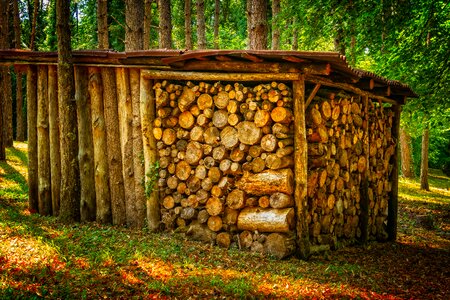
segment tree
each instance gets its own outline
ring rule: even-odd
[[[250,11],[251,25],[249,35],[250,44],[249,42],[249,48],[253,50],[260,49],[267,49],[268,35],[267,10],[267,0],[251,0]]]
[[[215,0],[215,4],[214,23],[214,47],[215,49],[219,49],[219,30],[220,12],[220,0]]]
[[[185,48],[189,50],[193,49],[192,48],[192,30],[191,21],[192,23],[191,16],[191,5],[192,1],[190,0],[185,0],[184,2],[185,4],[184,9],[185,19],[185,23],[184,27],[185,31]]]
[[[196,0],[197,25],[197,48],[200,49],[205,49],[207,48],[206,41],[206,35],[205,14],[205,7],[204,0]]]
[[[411,142],[411,138],[409,134],[405,129],[401,127],[400,130],[400,147],[401,161],[401,165],[402,175],[407,178],[413,178],[414,176],[413,168],[412,163]]]
[[[151,47],[150,39],[151,31],[152,9],[152,6],[153,0],[144,0],[144,27],[143,31],[144,37],[144,50],[149,50]]]
[[[280,46],[280,28],[278,22],[279,15],[281,7],[280,6],[280,0],[273,0],[272,3],[272,50],[279,50]]]
[[[79,221],[80,217],[80,189],[78,157],[78,138],[76,105],[74,99],[75,94],[72,55],[71,48],[70,11],[70,1],[56,0],[56,13],[58,48],[58,98],[60,122],[61,154],[61,173],[60,206],[60,216],[61,220],[69,222]]]
[[[428,191],[429,191],[428,176],[428,159],[429,137],[429,132],[428,123],[427,125],[423,132],[422,139],[422,152],[420,180],[421,184],[421,189]]]
[[[159,40],[159,47],[162,49],[172,49],[172,31],[171,10],[171,6],[170,1],[160,0],[158,4],[160,19]]]
[[[21,141],[25,141],[25,131],[23,103],[23,96],[22,77],[22,73],[20,69],[16,74],[17,75],[16,84],[16,120],[17,125],[16,134],[16,140]],[[21,49],[21,30],[20,25],[19,4],[19,0],[13,0],[14,20],[14,35],[15,41],[14,45],[16,49]]]
[[[39,0],[34,0],[33,3],[33,14],[31,27],[30,42],[30,50],[34,51],[35,50],[37,49],[36,44],[36,32],[37,22],[39,10]]]
[[[10,70],[8,66],[1,66],[0,69],[1,76],[0,87],[0,93],[3,102],[2,113],[3,122],[2,127],[2,132],[3,136],[2,138],[4,147],[13,147],[13,143],[12,116],[12,105],[11,82],[11,77]],[[6,49],[10,48],[9,33],[9,1],[5,0],[0,0],[0,49]]]

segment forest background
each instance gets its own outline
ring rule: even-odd
[[[352,0],[348,1],[328,0],[272,0],[184,0],[159,1],[151,0],[79,0],[70,2],[70,18],[72,50],[106,48],[121,52],[126,49],[126,10],[132,6],[143,7],[132,18],[142,19],[143,49],[169,48],[178,49],[266,49],[336,51],[344,55],[351,66],[371,71],[377,74],[409,84],[419,97],[408,101],[403,108],[401,130],[402,174],[408,178],[420,174],[422,156],[427,155],[430,168],[442,168],[445,173],[450,174],[450,101],[448,96],[450,87],[450,5],[447,1],[413,0]],[[2,35],[0,48],[18,48],[42,51],[57,51],[55,0],[2,0]],[[19,84],[15,75],[12,71],[11,96],[5,95],[3,117],[5,130],[4,135],[7,147],[12,145],[12,139],[24,140],[26,133],[26,105],[15,98],[25,94],[25,84]],[[108,34],[107,47],[99,45],[98,36],[106,27]],[[261,44],[252,44],[252,37],[256,34]],[[106,19],[105,25],[97,26]],[[426,159],[421,166],[426,168]],[[12,105],[7,104],[10,97]],[[426,181],[422,187],[426,189]]]

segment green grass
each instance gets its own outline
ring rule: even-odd
[[[349,247],[320,256],[313,257],[307,262],[292,258],[281,261],[233,248],[228,250],[187,240],[180,234],[170,235],[166,233],[151,234],[145,231],[96,224],[63,224],[53,217],[43,217],[27,211],[26,160],[26,144],[15,143],[15,149],[7,149],[8,161],[0,163],[0,299],[42,299],[155,298],[224,298],[228,299],[251,298],[356,298],[369,299],[400,298],[448,298],[450,292],[447,284],[450,275],[446,266],[450,265],[450,238],[449,213],[450,205],[449,178],[435,172],[430,178],[431,192],[420,191],[418,180],[400,180],[399,225],[399,237],[397,243],[370,243],[365,246]],[[433,228],[423,226],[424,215],[432,218]]]

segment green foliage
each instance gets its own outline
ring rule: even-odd
[[[150,165],[148,173],[146,175],[145,186],[145,193],[147,197],[151,197],[150,196],[156,188],[159,177],[159,167],[160,169],[159,161],[154,162],[156,163]]]

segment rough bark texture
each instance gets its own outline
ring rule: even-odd
[[[27,110],[28,146],[28,183],[29,191],[28,189],[29,207],[30,211],[34,212],[38,212],[38,168],[37,145],[37,70],[37,66],[29,65],[27,72]]]
[[[143,40],[143,44],[144,50],[148,50],[151,49],[151,42],[150,38],[151,30],[152,10],[152,6],[153,0],[144,0],[144,24],[143,33],[144,35]]]
[[[108,13],[107,0],[97,0],[97,28],[98,44],[98,48],[101,49],[108,49],[109,47],[108,30],[108,21],[107,23]]]
[[[267,49],[268,37],[267,7],[267,0],[251,0],[252,4],[251,5],[251,13],[250,18],[251,16],[250,39],[250,49],[254,50]]]
[[[96,217],[96,199],[94,173],[94,157],[91,114],[91,100],[90,100],[88,87],[89,81],[89,75],[87,67],[75,67],[75,83],[76,91],[75,98],[77,106],[77,112],[79,140],[79,150],[78,154],[80,173],[81,192],[80,193],[80,207],[81,221],[86,222],[91,221],[95,221]]]
[[[192,22],[191,8],[192,0],[185,0],[184,12],[185,16],[185,29],[184,27],[185,33],[185,47],[188,51],[192,49],[192,26],[191,22]]]
[[[33,51],[37,50],[36,47],[36,33],[37,21],[39,10],[39,0],[34,0],[33,3],[33,12],[31,28],[30,41],[30,50]]]
[[[246,208],[241,211],[238,217],[237,225],[239,230],[244,230],[264,232],[290,232],[295,226],[295,221],[294,223],[295,215],[293,208],[276,209],[272,208],[261,209],[263,208]]]
[[[278,24],[279,22],[278,17],[279,19],[279,14],[281,9],[280,4],[280,0],[272,0],[272,50],[279,50],[280,46],[280,28]]]
[[[215,4],[214,23],[214,47],[215,49],[219,49],[220,48],[219,43],[219,30],[220,12],[220,0],[215,0]]]
[[[2,100],[3,104],[2,109],[2,115],[0,115],[3,119],[3,123],[0,132],[3,136],[2,138],[4,147],[13,147],[12,114],[12,101],[11,78],[10,70],[8,66],[0,66],[0,93]],[[9,35],[9,1],[2,0],[0,3],[0,49],[6,49],[10,48]],[[0,152],[4,152],[1,149]]]
[[[143,50],[143,34],[144,12],[144,0],[125,0],[125,17],[126,21],[125,44],[125,51],[139,50]]]
[[[25,141],[25,122],[23,106],[23,96],[22,73],[23,72],[19,71],[15,74],[17,75],[16,86],[16,138],[17,141]],[[20,26],[19,1],[15,0],[11,2],[13,2],[14,18],[14,34],[15,42],[14,44],[16,49],[21,49],[21,30]]]
[[[112,218],[111,213],[111,201],[109,185],[109,174],[107,150],[108,147],[106,137],[106,131],[103,108],[103,87],[101,77],[101,73],[99,68],[89,67],[89,92],[91,99],[91,119],[94,150],[94,173],[96,197],[96,221],[102,223],[110,223]]]
[[[293,19],[293,25],[292,42],[292,50],[297,51],[298,49],[298,36],[297,19],[295,16]]]
[[[402,175],[407,178],[413,178],[414,176],[412,159],[411,142],[411,138],[407,131],[403,128],[400,128],[400,147],[401,161],[401,165]]]
[[[421,159],[421,170],[420,175],[421,189],[429,191],[428,176],[428,159],[429,137],[429,131],[428,124],[423,131],[422,138]]]
[[[70,38],[71,40],[69,23],[70,17],[70,3],[62,0],[57,0],[56,4],[58,47],[58,98],[60,122],[61,152],[61,178],[60,215],[61,220],[69,222],[79,221],[80,217],[80,192],[79,169],[77,156],[78,152],[78,137],[76,109],[76,103],[74,100],[75,93],[74,86],[74,77]]]
[[[294,165],[295,183],[294,197],[296,204],[296,210],[297,222],[296,226],[297,234],[297,241],[299,256],[304,259],[308,257],[310,253],[310,249],[309,232],[307,224],[307,209],[308,205],[307,196],[307,165],[308,157],[306,136],[305,111],[305,84],[303,79],[293,83],[294,113],[294,145],[295,149],[294,155],[295,167]]]
[[[51,176],[51,185],[52,207],[53,216],[59,215],[60,199],[61,168],[60,145],[59,125],[58,104],[57,81],[57,70],[56,66],[48,66],[48,100],[49,106],[48,110],[49,114],[49,128],[50,150]]]
[[[206,41],[206,35],[205,14],[205,5],[204,0],[196,0],[196,4],[197,24],[197,48],[200,49],[205,49],[207,48]]]
[[[158,5],[159,13],[160,17],[159,36],[159,48],[164,49],[172,49],[172,32],[171,9],[171,5],[170,1],[159,0]]]
[[[391,191],[389,195],[388,206],[387,229],[388,239],[391,241],[395,241],[397,236],[398,210],[398,188],[399,166],[399,156],[398,158],[399,146],[397,142],[393,151],[391,161],[392,171],[389,178],[392,185]],[[394,113],[392,125],[392,138],[397,141],[399,140],[400,130],[401,106],[396,104],[393,108]]]

